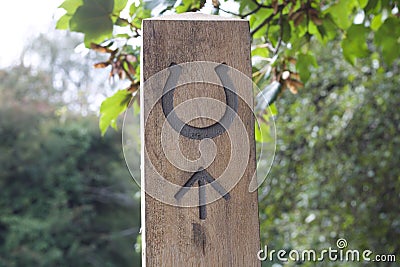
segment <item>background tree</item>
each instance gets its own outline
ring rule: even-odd
[[[0,167],[0,185],[2,192],[0,199],[0,266],[140,266],[140,251],[136,251],[134,247],[140,226],[140,201],[138,197],[138,188],[134,184],[125,166],[121,150],[120,134],[110,133],[103,137],[99,137],[95,114],[89,110],[85,111],[91,115],[83,116],[82,109],[63,101],[65,92],[57,85],[58,80],[65,81],[65,90],[73,91],[75,85],[70,83],[68,75],[75,75],[60,67],[68,65],[67,55],[74,53],[72,48],[64,50],[48,37],[42,36],[33,40],[36,50],[26,50],[21,64],[0,72]],[[40,65],[28,65],[28,53],[39,55],[36,62],[45,63],[51,57],[59,62],[51,62],[55,68],[47,68],[48,64]],[[80,58],[72,67],[78,74],[91,61]],[[67,43],[75,43],[76,39],[64,36]],[[68,115],[59,112],[63,107],[67,107]],[[51,51],[49,55],[40,51]]]
[[[347,238],[351,248],[370,249],[376,253],[399,254],[399,211],[395,203],[399,202],[399,170],[397,166],[399,118],[395,111],[400,102],[398,90],[400,45],[400,26],[398,2],[389,0],[379,1],[373,0],[303,1],[277,0],[213,1],[211,5],[205,1],[139,1],[127,6],[126,0],[86,1],[66,0],[61,6],[67,13],[59,20],[57,28],[84,33],[86,47],[108,55],[108,59],[94,66],[100,68],[111,67],[110,76],[129,80],[131,84],[103,102],[101,109],[100,127],[103,135],[110,124],[115,127],[118,115],[124,112],[130,99],[136,98],[139,82],[139,49],[137,40],[141,35],[141,20],[162,14],[200,11],[249,19],[252,39],[253,80],[268,97],[267,101],[276,117],[278,146],[275,162],[266,184],[260,188],[260,210],[262,243],[277,249],[324,249],[334,244],[339,237]],[[321,266],[336,265],[324,261]],[[346,263],[346,266],[358,266],[358,263]],[[274,100],[283,95],[276,106]],[[265,262],[266,267],[273,264]],[[314,264],[302,263],[306,266]],[[301,263],[287,263],[293,265]]]
[[[377,254],[395,254],[398,262],[400,243],[400,210],[397,204],[400,200],[400,171],[398,164],[400,141],[400,116],[396,110],[400,103],[400,95],[398,88],[400,79],[399,60],[389,68],[384,64],[380,64],[377,58],[366,58],[361,61],[363,67],[353,67],[342,59],[339,42],[332,42],[323,47],[313,44],[320,71],[311,75],[305,90],[299,91],[299,99],[288,93],[279,100],[276,123],[277,135],[277,150],[274,164],[265,183],[260,189],[260,213],[262,244],[268,244],[269,249],[314,249],[321,251],[329,247],[336,248],[336,239],[343,238],[347,239],[349,249],[370,250]],[[316,266],[361,266],[360,262],[350,262],[342,263],[325,261]],[[305,266],[315,266],[312,262],[298,263],[291,262],[285,265],[292,266],[298,264]],[[397,266],[396,263],[382,263],[381,266]],[[271,266],[271,262],[265,262],[264,266]]]
[[[324,249],[335,246],[337,238],[346,238],[351,249],[368,249],[380,254],[396,254],[399,261],[400,235],[400,189],[399,148],[400,116],[397,111],[400,104],[399,84],[398,11],[395,1],[302,1],[268,1],[214,2],[213,13],[237,13],[249,19],[253,33],[254,81],[271,96],[281,95],[275,106],[278,142],[277,155],[271,172],[259,192],[262,245],[267,244],[272,249]],[[98,135],[94,112],[97,100],[94,96],[108,94],[111,89],[103,85],[107,77],[97,78],[87,66],[99,62],[96,67],[112,66],[111,76],[128,80],[129,90],[119,90],[115,96],[103,103],[101,126],[103,133],[110,123],[116,124],[116,115],[124,110],[126,106],[117,104],[132,98],[139,82],[138,49],[134,40],[140,36],[140,23],[143,18],[161,13],[202,9],[204,3],[194,1],[137,3],[130,6],[128,12],[120,12],[127,1],[117,0],[104,9],[92,5],[110,3],[110,1],[68,0],[61,6],[69,12],[59,21],[58,26],[84,31],[86,44],[104,57],[99,59],[94,53],[76,54],[72,49],[82,40],[62,33],[56,38],[46,35],[33,40],[21,57],[21,64],[0,71],[0,188],[0,266],[140,266],[140,246],[135,245],[140,225],[139,194],[122,160],[119,132],[109,132],[102,138]],[[93,25],[86,23],[87,28],[80,28],[88,13],[99,14],[96,26],[105,24],[90,36]],[[319,266],[337,266],[337,262],[323,261]],[[288,266],[298,265],[313,266],[318,264],[288,262]],[[265,266],[284,265],[278,262],[263,262]],[[346,262],[345,266],[357,266],[361,264]],[[111,27],[113,32],[103,35]],[[396,266],[395,262],[383,266]]]

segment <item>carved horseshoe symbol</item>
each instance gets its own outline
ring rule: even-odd
[[[169,66],[170,73],[163,90],[163,95],[161,100],[163,113],[171,126],[175,131],[188,138],[192,139],[201,140],[207,138],[213,138],[222,134],[223,134],[233,121],[238,109],[238,99],[236,91],[230,78],[227,73],[229,69],[226,64],[221,64],[214,68],[215,71],[223,86],[226,98],[226,107],[225,112],[219,121],[207,127],[195,127],[182,122],[174,111],[174,103],[173,99],[178,80],[182,71],[182,67],[173,63]],[[224,189],[220,183],[216,180],[205,170],[201,168],[190,177],[187,181],[175,195],[175,199],[180,200],[196,182],[198,182],[199,198],[199,217],[201,220],[205,220],[207,216],[206,207],[206,192],[204,187],[206,183],[210,183],[214,190],[216,190],[226,201],[230,199],[230,194]]]
[[[174,111],[174,104],[173,98],[177,83],[182,71],[182,67],[173,63],[169,66],[170,74],[164,87],[163,91],[163,95],[161,100],[162,104],[162,109],[164,114],[172,128],[179,133],[184,136],[191,139],[201,140],[207,138],[213,138],[222,134],[223,134],[233,121],[238,109],[238,98],[233,84],[227,73],[229,68],[225,63],[221,64],[214,68],[215,71],[222,83],[226,98],[226,104],[227,106],[224,114],[220,120],[209,126],[203,127],[195,127],[185,123],[181,120]]]

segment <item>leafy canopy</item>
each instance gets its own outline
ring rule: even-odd
[[[400,55],[400,31],[399,8],[396,0],[343,0],[333,1],[311,0],[306,1],[284,0],[248,0],[240,1],[228,0],[221,3],[217,0],[213,0],[211,13],[216,14],[227,14],[249,20],[252,39],[253,79],[266,95],[274,96],[267,103],[272,106],[277,94],[266,92],[275,86],[270,86],[275,82],[280,83],[278,95],[287,88],[295,95],[308,80],[311,74],[319,68],[309,41],[315,40],[324,45],[334,40],[340,40],[344,58],[354,66],[358,59],[379,55],[385,64],[390,66]],[[117,118],[127,107],[129,102],[137,93],[140,80],[139,71],[139,49],[134,40],[141,37],[141,21],[149,17],[169,13],[193,12],[197,11],[204,12],[205,0],[185,0],[180,1],[172,0],[140,1],[127,6],[127,0],[66,0],[59,6],[67,12],[58,21],[57,28],[83,33],[86,47],[102,53],[110,54],[108,60],[95,65],[96,69],[111,66],[110,77],[117,77],[130,80],[131,86],[125,89],[128,93],[123,97],[121,90],[103,104],[101,108],[100,127],[103,135],[110,125],[115,127]]]

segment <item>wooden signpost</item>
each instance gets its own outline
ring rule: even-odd
[[[142,81],[141,99],[142,147],[142,220],[143,266],[261,266],[256,256],[260,248],[257,191],[250,193],[249,186],[255,174],[254,118],[252,113],[253,97],[251,79],[250,38],[248,21],[224,18],[217,16],[190,13],[143,20]]]

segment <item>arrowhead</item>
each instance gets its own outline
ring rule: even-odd
[[[230,195],[222,185],[216,180],[204,169],[200,169],[199,171],[195,172],[179,190],[175,195],[175,199],[179,201],[189,190],[196,182],[198,182],[199,194],[199,217],[201,220],[205,220],[207,216],[206,207],[206,193],[205,188],[206,182],[211,184],[214,190],[216,190],[226,201],[230,199]]]
[[[225,200],[229,200],[230,199],[230,195],[222,185],[216,180],[205,170],[202,171],[204,176],[203,176],[206,181],[211,184],[211,185]]]

